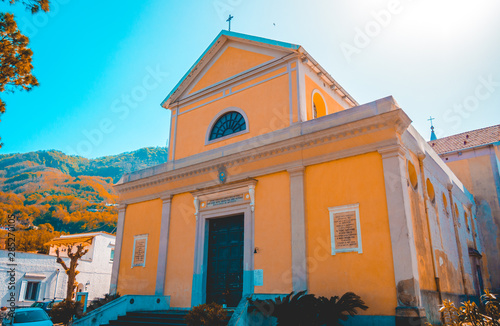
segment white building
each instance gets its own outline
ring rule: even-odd
[[[67,256],[67,245],[72,244],[84,243],[89,251],[78,263],[76,280],[78,284],[76,292],[89,292],[89,300],[96,298],[103,297],[109,290],[115,243],[115,236],[102,232],[68,235],[52,240],[49,255],[19,252],[15,252],[15,265],[9,260],[8,251],[0,249],[0,306],[8,306],[11,293],[14,293],[17,306],[29,306],[35,301],[41,301],[51,299],[62,299],[66,297],[67,276],[61,265],[56,262],[56,246],[60,247],[60,255],[69,267],[69,258],[63,258]],[[12,268],[16,269],[13,283],[11,277]]]

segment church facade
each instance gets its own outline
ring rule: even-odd
[[[362,324],[417,324],[426,320],[439,321],[438,305],[443,298],[458,301],[468,296],[477,296],[483,288],[490,286],[478,226],[474,198],[450,169],[411,125],[411,120],[391,96],[361,106],[300,46],[232,32],[222,31],[161,104],[172,113],[169,152],[169,162],[124,176],[116,186],[120,199],[119,215],[111,291],[122,294],[169,295],[172,309],[188,309],[199,304],[212,301],[232,307],[244,306],[248,297],[268,297],[300,291],[329,297],[351,291],[361,296],[370,308],[352,320]]]

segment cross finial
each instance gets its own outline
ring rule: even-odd
[[[436,119],[434,117],[433,119],[431,115],[430,118],[427,120],[431,122],[431,127],[433,127],[433,122],[432,121]]]
[[[227,20],[226,20],[229,24],[229,29],[227,30],[231,31],[231,21],[234,17],[234,15],[233,17],[230,13],[229,16]]]
[[[431,122],[431,141],[435,140],[437,139],[436,135],[434,131],[433,120],[435,120],[435,118],[431,118],[433,117],[431,115],[430,118],[427,120]]]

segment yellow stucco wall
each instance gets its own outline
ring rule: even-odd
[[[194,254],[196,225],[195,212],[193,202],[193,196],[190,193],[173,196],[171,204],[171,212],[168,251],[166,277],[165,294],[171,296],[171,307],[191,307],[191,303],[192,283],[194,267]]]
[[[231,94],[205,105],[201,108],[190,111],[178,116],[176,139],[175,154],[175,159],[179,159],[243,140],[260,135],[289,126],[289,80],[287,75],[285,74],[237,93]],[[205,140],[207,131],[211,122],[220,111],[229,107],[237,107],[243,110],[247,115],[249,122],[249,132],[241,135],[237,136],[205,146]]]
[[[391,243],[385,192],[382,159],[378,153],[371,153],[307,167],[305,173],[305,185],[307,232],[307,250],[309,274],[308,286],[310,293],[327,296],[340,295],[348,291],[352,291],[361,296],[370,308],[366,313],[372,315],[393,315],[397,305]],[[360,223],[363,253],[359,254],[355,252],[331,254],[330,220],[328,208],[359,203]]]
[[[162,203],[160,199],[127,205],[124,225],[123,240],[121,252],[118,285],[117,291],[122,295],[131,294],[153,295],[155,291],[157,267],[157,262],[160,234]],[[133,255],[134,236],[147,234],[146,262],[145,267],[131,267]]]
[[[274,59],[274,57],[263,54],[245,50],[229,46],[213,64],[193,88],[190,93],[193,93],[199,90],[216,83],[268,61]]]
[[[313,91],[316,90],[320,92],[322,96],[326,103],[327,111],[328,115],[329,114],[337,112],[344,110],[344,108],[335,100],[319,85],[306,75],[305,76],[305,81],[304,79],[306,91],[306,102],[307,120],[312,120],[312,105]]]
[[[264,275],[264,286],[255,286],[255,293],[290,293],[292,289],[291,266],[291,237],[290,214],[290,184],[288,172],[282,172],[257,178],[258,182],[256,188],[255,229],[255,245],[258,249],[258,253],[254,255],[254,269],[263,269]]]

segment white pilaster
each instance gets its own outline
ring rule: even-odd
[[[419,284],[419,277],[416,247],[414,237],[410,201],[407,184],[405,152],[401,146],[397,145],[388,148],[380,149],[379,152],[382,156],[390,231],[392,246],[394,271],[397,294],[398,307],[418,307],[422,305],[421,294]]]
[[[157,274],[156,279],[155,295],[164,295],[167,261],[168,249],[169,231],[171,208],[171,195],[162,197],[163,203],[162,208],[162,212],[160,230],[160,236],[158,256]]]
[[[126,210],[126,205],[119,205],[118,210],[118,216],[116,236],[115,243],[115,249],[112,270],[110,286],[110,294],[116,294],[117,290],[119,272],[121,256],[121,251],[123,239],[124,226]]]
[[[291,211],[291,235],[292,257],[292,277],[293,291],[297,292],[300,291],[307,290],[307,268],[306,245],[306,232],[305,209],[304,186],[304,167],[302,166],[288,170],[290,177],[290,189]]]

